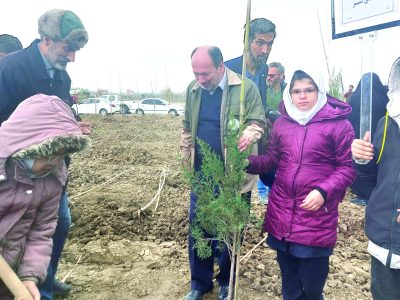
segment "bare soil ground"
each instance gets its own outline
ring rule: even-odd
[[[114,115],[105,117],[85,115],[84,119],[92,123],[93,147],[89,152],[73,156],[69,188],[73,224],[60,267],[58,277],[73,285],[73,291],[67,299],[107,300],[112,299],[182,299],[190,287],[190,276],[187,251],[189,191],[181,176],[178,147],[181,117],[157,116]],[[367,240],[363,232],[364,218],[364,208],[350,204],[346,198],[341,205],[338,242],[330,262],[330,271],[325,290],[325,299],[371,299],[369,291],[369,256],[366,251]],[[280,274],[275,258],[275,252],[265,246],[259,246],[240,269],[240,299],[246,300],[267,299],[280,299]],[[249,233],[245,239],[243,255],[262,239],[256,224],[249,224]],[[153,205],[138,217],[138,210],[149,202],[156,194],[159,188],[160,176],[164,169],[167,173],[157,209]],[[252,200],[254,213],[261,217],[264,213],[265,207],[258,202],[255,189]],[[217,299],[217,284],[213,293],[208,294],[205,299]]]

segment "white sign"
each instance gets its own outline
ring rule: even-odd
[[[394,6],[394,0],[356,0],[350,1],[342,0],[342,12],[343,10],[342,19],[342,23],[345,24],[351,22],[358,21],[363,19],[367,19],[372,17],[393,12]]]
[[[333,39],[382,29],[400,25],[400,17],[399,4],[400,0],[331,0],[332,4],[332,35]]]

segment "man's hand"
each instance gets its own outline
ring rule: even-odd
[[[374,156],[373,150],[373,146],[370,142],[371,139],[370,132],[366,132],[366,133],[363,140],[359,139],[355,139],[352,144],[351,147],[352,154],[355,160],[365,160],[369,161],[373,159],[373,154]]]
[[[238,148],[240,152],[244,152],[252,143],[252,139],[249,135],[243,134],[240,138],[238,142]]]
[[[24,280],[26,281],[22,281],[23,284],[26,288],[33,298],[33,300],[40,300],[40,293],[37,287],[35,282],[28,280]],[[28,299],[21,298],[16,299],[19,300],[26,300]]]
[[[397,212],[399,212],[399,214],[397,218],[397,222],[400,223],[400,209],[397,209]]]
[[[88,122],[78,122],[78,124],[82,132],[82,134],[87,135],[89,135],[91,132],[91,124]]]
[[[317,211],[323,204],[324,203],[324,199],[320,192],[317,190],[312,190],[302,202],[303,203],[299,206],[307,210],[313,211]]]

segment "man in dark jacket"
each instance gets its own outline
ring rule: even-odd
[[[45,13],[39,20],[39,32],[41,39],[34,40],[28,48],[13,53],[3,58],[0,62],[0,124],[9,117],[21,101],[35,94],[40,93],[51,95],[56,95],[68,104],[72,105],[71,97],[69,93],[71,84],[71,80],[68,74],[65,70],[69,62],[75,61],[75,52],[85,45],[88,39],[88,35],[80,19],[73,12],[56,9]]]
[[[248,40],[249,42],[248,53],[246,56],[246,76],[251,79],[257,84],[261,97],[263,105],[266,109],[267,106],[266,101],[266,83],[267,65],[266,63],[275,38],[276,37],[275,24],[269,20],[264,18],[253,19],[250,23]],[[242,71],[243,56],[239,56],[239,57],[226,61],[225,64],[228,68],[241,75]]]
[[[33,41],[31,45],[25,49],[17,51],[6,56],[0,60],[0,124],[5,121],[22,101],[38,93],[57,96],[71,106],[73,101],[70,94],[71,80],[66,70],[67,64],[75,61],[75,53],[88,42],[88,34],[78,16],[69,10],[53,9],[43,14],[38,21],[38,30],[41,38]],[[53,248],[47,278],[45,282],[40,289],[42,300],[53,299],[53,288],[62,288],[61,293],[68,293],[71,288],[58,282],[54,286],[54,279],[58,264],[68,233],[71,221],[66,192],[61,195],[57,227],[53,239]],[[84,134],[90,131],[87,123],[80,122],[81,129]]]
[[[400,157],[399,152],[400,128],[400,87],[399,83],[400,67],[400,58],[398,58],[391,69],[388,82],[389,88],[389,102],[387,106],[387,115],[378,122],[371,144],[371,137],[368,132],[363,139],[354,139],[352,146],[352,154],[355,160],[357,172],[370,180],[364,180],[364,188],[370,192],[365,218],[365,232],[369,240],[368,251],[371,256],[371,293],[374,300],[391,300],[400,299],[400,179]]]

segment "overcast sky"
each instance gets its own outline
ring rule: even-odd
[[[168,86],[175,92],[181,92],[193,78],[190,63],[190,54],[193,48],[200,45],[210,44],[219,46],[223,53],[225,60],[241,55],[243,47],[242,42],[247,0],[149,0],[141,1],[111,0],[86,1],[78,0],[13,0],[3,4],[0,13],[0,33],[16,34],[26,48],[37,36],[37,19],[47,10],[54,8],[70,9],[80,17],[89,33],[89,43],[77,53],[75,62],[68,65],[68,71],[72,79],[72,86],[94,90],[101,88],[116,92],[130,89],[139,92],[160,91]],[[372,42],[367,33],[362,40],[355,36],[335,40],[331,40],[330,7],[330,0],[253,0],[251,18],[264,17],[273,21],[277,27],[277,36],[268,62],[277,61],[282,63],[289,72],[306,67],[319,68],[323,73],[327,70],[320,31],[321,27],[330,69],[342,70],[343,80],[345,88],[350,84],[357,85],[361,74],[361,57],[373,52],[373,60],[364,60],[364,66],[371,66],[385,84],[392,64],[400,54],[400,42],[394,42],[400,38],[400,26],[379,31],[376,39]],[[373,51],[368,50],[372,43]]]

